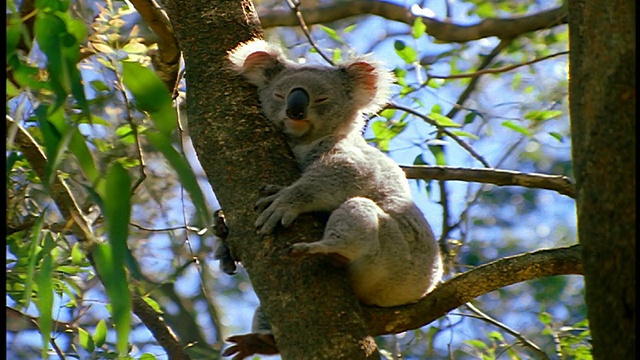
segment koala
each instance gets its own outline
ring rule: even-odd
[[[350,284],[358,300],[363,304],[388,307],[415,302],[433,289],[440,280],[443,270],[439,248],[429,224],[413,201],[405,174],[396,163],[379,150],[369,145],[362,136],[366,114],[378,112],[387,103],[393,76],[368,56],[357,56],[334,67],[298,64],[286,59],[279,48],[262,40],[254,40],[240,45],[229,53],[231,68],[257,87],[263,113],[284,134],[302,173],[301,177],[289,186],[266,185],[267,196],[260,198],[255,205],[261,212],[254,224],[260,234],[270,234],[279,226],[288,227],[301,214],[315,212],[330,213],[322,239],[309,243],[297,243],[291,246],[291,254],[303,256],[327,255],[341,260],[345,265]],[[237,353],[235,360],[251,354],[250,345],[241,335],[228,339],[238,345],[226,350],[225,355]],[[257,312],[255,319],[263,316]],[[260,329],[253,330],[264,335]]]

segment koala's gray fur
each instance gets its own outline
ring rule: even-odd
[[[392,75],[367,57],[357,57],[335,67],[296,64],[286,59],[278,48],[261,40],[255,40],[239,46],[229,54],[234,69],[257,87],[263,111],[273,124],[284,133],[302,171],[302,176],[290,186],[268,188],[272,194],[259,200],[257,206],[263,210],[255,224],[261,234],[270,234],[278,225],[289,226],[300,214],[312,212],[331,212],[322,240],[316,242],[293,244],[293,253],[336,255],[346,261],[349,280],[357,297],[362,303],[386,307],[414,302],[433,289],[442,276],[442,266],[439,248],[428,222],[413,201],[404,172],[389,158],[377,149],[367,144],[361,133],[364,123],[363,114],[377,112],[387,101]]]
[[[293,244],[293,252],[303,253],[338,254],[348,260],[348,274],[357,297],[362,303],[382,306],[395,306],[415,301],[433,288],[443,274],[439,250],[430,227],[421,212],[412,200],[408,184],[402,170],[383,153],[367,144],[361,134],[363,123],[363,112],[376,112],[387,100],[387,95],[392,76],[366,57],[355,58],[334,68],[314,65],[297,65],[284,58],[279,49],[261,40],[256,40],[239,46],[229,55],[235,69],[257,87],[263,111],[274,124],[284,132],[303,173],[295,183],[259,200],[257,206],[265,209],[254,224],[262,234],[269,234],[279,224],[289,226],[299,214],[318,211],[332,212],[320,242]],[[303,119],[291,119],[287,114],[287,98],[294,89],[303,89],[309,96]]]

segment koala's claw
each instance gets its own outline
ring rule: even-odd
[[[242,360],[249,356],[256,354],[274,355],[279,353],[273,334],[249,333],[249,334],[237,335],[227,338],[226,341],[234,344],[225,350],[222,354],[222,356],[228,356],[235,355],[232,360]]]
[[[276,198],[276,195],[272,195],[264,197],[261,198],[255,203],[254,208],[256,210],[264,210],[274,202]]]
[[[308,254],[310,246],[306,243],[297,243],[292,245],[289,249],[291,255],[294,256],[303,256],[307,254]]]
[[[262,196],[268,196],[273,195],[281,191],[284,187],[284,186],[268,184],[266,185],[265,185],[260,188],[260,192]]]
[[[291,207],[286,207],[274,202],[262,212],[254,224],[259,233],[265,235],[272,233],[276,226],[280,224],[285,227],[290,226],[300,213],[296,211]]]

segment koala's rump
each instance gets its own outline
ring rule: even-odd
[[[417,301],[434,288],[442,274],[442,269],[439,249],[429,226],[416,206],[411,203],[405,213],[392,215],[386,214],[381,217],[378,239],[370,239],[379,242],[379,250],[377,254],[360,259],[349,266],[349,278],[357,297],[362,303],[384,307],[397,306]]]

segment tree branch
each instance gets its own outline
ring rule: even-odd
[[[354,0],[345,2],[334,2],[317,6],[312,9],[302,7],[302,14],[307,24],[328,23],[354,16],[369,15],[376,15],[390,20],[412,25],[417,18],[421,19],[427,27],[426,33],[443,42],[466,42],[494,36],[503,39],[514,38],[525,33],[540,30],[567,23],[567,10],[565,5],[556,8],[525,16],[509,18],[500,18],[486,19],[476,24],[470,25],[462,25],[438,20],[430,17],[414,15],[410,9],[404,6],[387,2],[375,0]],[[299,26],[298,22],[295,16],[286,10],[269,10],[260,13],[259,16],[263,27],[267,28],[283,26]]]
[[[173,360],[189,360],[190,358],[185,351],[185,349],[171,329],[165,322],[161,315],[152,308],[141,296],[134,292],[131,293],[134,314],[143,321],[145,325],[153,335],[159,345],[163,347],[167,353],[168,359]]]
[[[501,288],[517,283],[547,276],[564,275],[583,275],[583,269],[581,259],[581,248],[579,244],[567,247],[541,250],[500,259],[475,268],[452,278],[441,284],[432,292],[418,302],[414,304],[391,308],[380,308],[365,306],[363,308],[370,332],[374,336],[397,333],[419,328],[428,324],[451,311],[480,296]]]
[[[408,179],[439,180],[454,180],[492,184],[500,186],[519,186],[552,190],[569,197],[574,198],[575,194],[574,185],[568,177],[560,175],[552,175],[532,173],[523,173],[515,171],[496,169],[479,169],[459,168],[440,166],[429,166],[416,165],[412,166],[401,166]]]
[[[157,53],[151,54],[152,60],[156,73],[163,81],[169,90],[173,95],[178,75],[180,60],[180,49],[176,38],[171,27],[170,21],[164,11],[156,4],[154,0],[130,0],[144,21],[158,37],[158,49]]]

